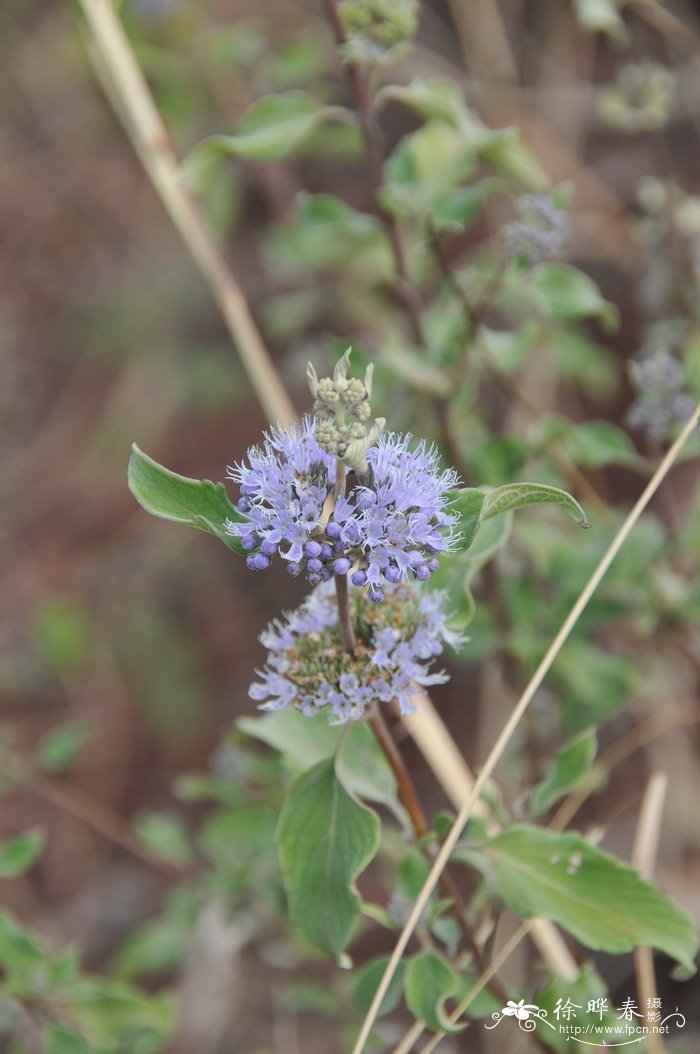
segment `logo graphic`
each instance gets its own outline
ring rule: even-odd
[[[687,1021],[677,1008],[664,1016],[660,997],[648,998],[645,1010],[640,1011],[634,999],[626,997],[616,1009],[610,1008],[606,996],[588,1000],[585,1008],[569,999],[558,999],[550,1017],[548,1010],[532,1003],[510,1000],[500,1011],[492,1014],[492,1023],[484,1026],[490,1030],[496,1028],[505,1017],[514,1019],[522,1031],[531,1032],[541,1024],[585,1046],[598,1047],[620,1047],[638,1043],[651,1035],[669,1036],[672,1028],[682,1029]],[[585,1011],[580,1016],[577,1011]]]

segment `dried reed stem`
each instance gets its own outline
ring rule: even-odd
[[[210,288],[220,308],[256,395],[270,421],[286,426],[295,420],[296,414],[251,313],[245,297],[224,259],[197,206],[180,179],[177,159],[168,134],[125,33],[109,0],[79,0],[90,29],[93,48],[100,65],[100,75],[138,155],[166,210]]]
[[[639,813],[632,853],[632,862],[643,878],[651,879],[657,853],[668,782],[665,772],[656,771],[652,774],[647,784]],[[633,952],[640,1010],[645,1014],[645,1024],[654,1025],[649,1013],[658,994],[652,948],[640,947]],[[661,1036],[650,1028],[647,1038],[649,1054],[664,1054],[664,1045]]]

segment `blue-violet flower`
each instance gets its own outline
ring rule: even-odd
[[[328,580],[335,574],[344,574],[354,568],[351,579],[355,586],[367,585],[372,599],[381,601],[386,586],[413,579],[424,581],[438,568],[437,555],[450,549],[457,517],[448,508],[449,492],[459,481],[453,470],[440,470],[436,451],[422,443],[411,449],[411,436],[385,432],[366,453],[368,471],[360,475],[343,465],[346,495],[336,500],[329,514],[327,506],[335,487],[337,459],[320,447],[314,435],[315,420],[306,417],[299,428],[288,431],[274,430],[266,435],[264,445],[248,451],[248,463],[229,468],[229,476],[240,485],[240,499],[237,507],[246,519],[227,522],[228,533],[239,538],[247,554],[247,566],[254,571],[267,568],[273,555],[280,554],[292,575],[304,574],[313,585]]]
[[[503,236],[511,257],[522,259],[532,266],[559,255],[565,247],[570,235],[570,223],[568,215],[556,206],[548,196],[543,194],[523,194],[516,199],[518,218],[506,224],[503,230]]]
[[[631,428],[644,430],[651,442],[662,442],[684,425],[691,415],[695,405],[692,397],[682,390],[684,383],[684,372],[682,364],[665,348],[660,348],[644,358],[630,363],[630,376],[637,395],[626,415],[626,422]]]
[[[407,584],[389,585],[383,605],[372,604],[364,590],[351,587],[349,602],[357,639],[355,652],[351,655],[345,648],[338,620],[338,613],[333,584],[319,585],[297,610],[272,623],[259,639],[269,651],[264,669],[256,671],[260,679],[251,685],[250,696],[261,703],[260,709],[278,710],[292,704],[308,717],[326,709],[331,723],[339,724],[362,717],[367,707],[375,701],[389,703],[396,700],[402,713],[411,713],[414,708],[411,698],[420,687],[443,682],[448,678],[443,672],[429,673],[434,658],[442,652],[444,644],[458,645],[462,639],[447,629],[444,593],[419,589]]]

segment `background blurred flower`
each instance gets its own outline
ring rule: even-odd
[[[666,349],[661,348],[643,359],[630,363],[630,372],[633,385],[638,394],[626,415],[626,423],[632,428],[644,430],[650,441],[657,442],[666,439],[687,421],[694,409],[694,402],[691,396],[682,391],[684,376],[682,364]]]
[[[519,218],[508,223],[503,230],[503,237],[509,253],[513,257],[523,259],[532,265],[542,262],[561,253],[570,236],[570,223],[567,214],[557,207],[547,195],[539,194],[526,194],[518,197],[516,202]]]
[[[604,89],[599,96],[598,109],[599,115],[606,124],[628,134],[657,131],[665,127],[671,116],[675,98],[675,78],[671,70],[654,62],[644,62],[636,64],[628,64],[622,67],[615,82]]]

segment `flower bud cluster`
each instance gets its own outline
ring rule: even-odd
[[[360,718],[374,701],[389,703],[396,700],[403,714],[414,710],[411,700],[418,687],[446,681],[446,674],[428,672],[432,662],[442,651],[445,643],[456,645],[462,641],[447,629],[443,593],[420,591],[409,585],[390,585],[383,605],[372,604],[363,590],[352,587],[349,598],[350,610],[357,637],[356,651],[351,655],[345,648],[338,620],[338,613],[333,585],[319,585],[297,610],[272,623],[259,639],[269,652],[264,669],[256,671],[259,678],[250,688],[250,695],[265,710],[279,710],[291,704],[309,717],[326,710],[333,725]]]
[[[668,124],[673,108],[675,97],[675,77],[671,70],[654,62],[643,62],[637,64],[631,63],[623,66],[615,82],[602,91],[598,103],[598,111],[602,120],[611,127],[628,134],[658,131]]]
[[[385,425],[385,419],[377,419],[368,428],[366,424],[371,417],[370,399],[372,383],[373,365],[367,367],[364,380],[347,377],[351,349],[348,349],[336,365],[333,376],[319,379],[313,366],[309,365],[307,372],[311,393],[314,397],[314,412],[316,420],[313,434],[322,450],[338,458],[357,472],[364,474],[367,470],[366,451],[376,443]]]
[[[508,223],[503,230],[503,237],[511,257],[522,259],[532,266],[558,255],[562,252],[570,236],[570,222],[567,214],[557,207],[547,195],[539,194],[527,194],[519,196],[516,202],[519,218]]]
[[[359,65],[390,61],[400,56],[415,36],[418,26],[418,0],[340,0],[339,12],[347,40],[344,49],[346,60]]]
[[[633,385],[638,393],[626,416],[627,423],[630,427],[644,430],[650,441],[659,442],[669,437],[688,420],[694,409],[694,402],[691,396],[682,391],[684,380],[683,365],[665,348],[660,348],[649,355],[630,364],[630,373]]]
[[[385,432],[363,457],[367,471],[358,474],[341,463],[345,494],[337,498],[329,515],[325,505],[335,491],[337,458],[318,444],[316,420],[305,417],[300,429],[270,431],[262,447],[248,451],[248,463],[229,468],[229,476],[241,486],[238,509],[246,519],[226,523],[229,534],[240,538],[251,570],[265,570],[276,553],[282,557],[292,575],[304,574],[313,585],[328,580],[333,576],[350,573],[354,586],[367,586],[370,599],[380,601],[387,586],[403,581],[427,579],[438,567],[437,555],[450,549],[456,517],[448,508],[450,490],[458,484],[453,470],[440,470],[436,451],[422,443],[411,449],[411,436]]]

